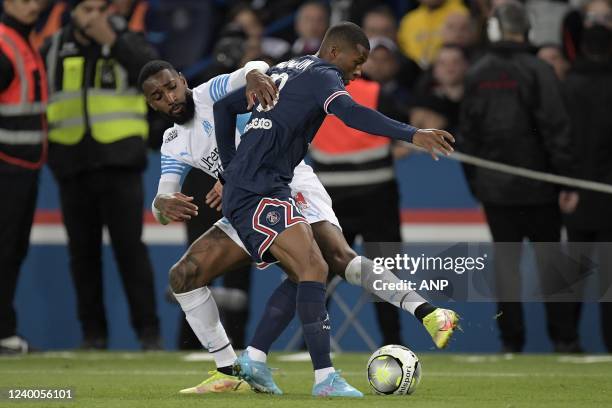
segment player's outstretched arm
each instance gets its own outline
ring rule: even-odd
[[[226,169],[233,158],[236,150],[235,141],[236,115],[248,112],[248,102],[245,96],[246,87],[242,87],[229,94],[215,103],[213,108],[215,125],[215,134],[220,157],[223,168]]]
[[[333,99],[327,106],[327,113],[333,114],[345,123],[349,127],[369,133],[388,137],[412,143],[427,150],[436,161],[438,159],[435,153],[436,150],[447,155],[451,153],[453,149],[449,143],[454,143],[454,139],[452,135],[446,131],[434,129],[419,129],[404,123],[396,121],[374,110],[357,103],[347,94],[341,94]]]

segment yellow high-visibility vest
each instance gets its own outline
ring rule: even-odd
[[[50,92],[47,114],[49,129],[49,142],[67,145],[77,145],[83,138],[86,131],[86,116],[87,118],[93,139],[102,144],[109,144],[132,136],[148,137],[147,106],[144,96],[128,84],[127,71],[118,63],[110,60],[115,78],[115,89],[104,89],[100,88],[103,63],[109,64],[109,60],[98,59],[96,66],[94,86],[86,88],[84,97],[82,88],[85,71],[85,58],[81,56],[66,57],[62,61],[63,74],[60,89],[54,89],[61,33],[57,33],[54,37],[47,57],[48,77]]]

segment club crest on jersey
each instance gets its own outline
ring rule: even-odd
[[[280,219],[280,214],[276,211],[270,211],[266,216],[266,221],[267,221],[269,225],[274,225],[278,223]]]
[[[204,131],[207,136],[210,136],[213,128],[210,122],[206,120],[205,119],[202,123]]]

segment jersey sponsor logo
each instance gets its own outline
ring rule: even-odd
[[[168,143],[175,139],[178,135],[178,131],[175,129],[173,129],[168,132],[168,136],[164,141],[164,143]]]
[[[280,219],[280,214],[276,211],[270,211],[266,216],[266,221],[267,221],[269,225],[274,225],[278,223]]]
[[[245,132],[249,131],[251,129],[265,129],[267,130],[272,128],[272,122],[270,119],[262,118],[254,118],[249,122],[245,128]]]
[[[212,132],[213,128],[212,124],[209,121],[205,120],[202,123],[204,131],[207,136],[210,136]]]
[[[212,172],[217,177],[221,169],[219,169],[220,165],[218,149],[216,146],[208,155],[204,156],[200,159],[200,162],[207,171]]]

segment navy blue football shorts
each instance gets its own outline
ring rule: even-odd
[[[268,250],[278,235],[288,228],[299,223],[309,223],[301,213],[288,189],[286,193],[272,194],[266,197],[240,188],[234,188],[225,184],[223,191],[223,213],[236,231],[245,248],[260,269],[265,268],[270,264],[278,262]]]

